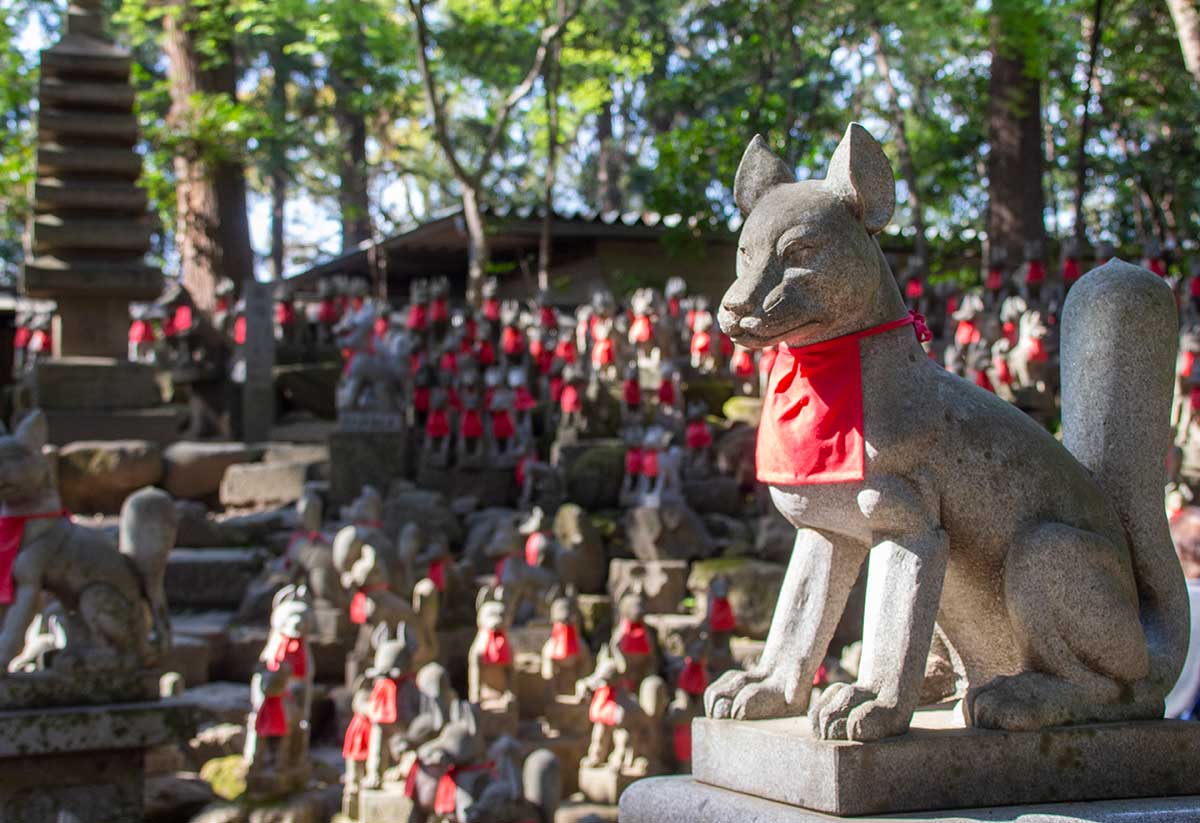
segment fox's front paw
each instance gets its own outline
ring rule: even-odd
[[[729,671],[719,678],[705,691],[705,707],[707,716],[714,719],[758,720],[794,716],[804,713],[807,705],[807,691],[801,699],[794,684],[783,672],[753,669],[748,671]]]
[[[829,687],[810,716],[814,731],[819,738],[829,740],[869,741],[905,733],[911,720],[895,707],[882,702],[874,691],[853,684],[837,683]]]

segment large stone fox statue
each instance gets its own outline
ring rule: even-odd
[[[826,179],[795,182],[791,170],[756,136],[738,169],[733,195],[746,218],[739,242],[736,279],[720,306],[719,325],[741,347],[782,347],[770,378],[759,436],[758,473],[798,534],[761,662],[750,671],[726,673],[706,692],[706,712],[713,718],[759,719],[809,714],[816,734],[823,739],[871,740],[904,733],[920,697],[926,660],[935,630],[966,686],[961,708],[968,725],[1025,731],[1052,725],[1162,717],[1164,696],[1179,674],[1188,641],[1188,603],[1164,515],[1163,490],[1177,318],[1170,288],[1146,270],[1116,260],[1084,277],[1070,292],[1062,320],[1063,443],[1009,404],[938,367],[917,342],[924,323],[909,314],[875,236],[890,221],[895,201],[892,171],[879,145],[861,126],[852,123],[834,154]],[[809,712],[810,685],[868,551],[870,556],[862,665],[857,683],[833,685]]]
[[[171,636],[163,583],[167,557],[175,542],[177,519],[171,497],[158,489],[146,488],[129,497],[122,508],[118,546],[105,533],[73,524],[62,507],[49,462],[41,453],[48,437],[44,416],[36,410],[24,418],[12,435],[0,435],[0,679],[22,648],[26,629],[37,612],[43,590],[57,598],[66,614],[67,647],[54,658],[53,669],[66,672],[138,671],[151,667],[170,648]]]

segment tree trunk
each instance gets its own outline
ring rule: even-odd
[[[598,187],[597,198],[599,209],[603,212],[619,211],[622,206],[622,199],[620,185],[621,165],[619,151],[613,136],[613,109],[615,101],[611,100],[601,107],[597,120],[597,138],[599,145],[597,160],[597,177]]]
[[[550,288],[549,272],[552,252],[553,196],[556,174],[558,146],[558,104],[557,97],[560,73],[561,41],[556,41],[550,51],[543,76],[547,106],[547,162],[544,185],[544,212],[540,231],[537,276],[537,287],[540,293],[548,292]]]
[[[894,129],[897,154],[902,177],[905,182],[912,223],[915,231],[914,244],[914,255],[926,265],[930,262],[929,257],[922,203],[919,192],[916,172],[908,139],[904,111],[900,106],[897,92],[893,82],[882,33],[876,26],[872,32],[876,44],[875,53],[875,63],[887,95],[889,114]]]
[[[336,77],[334,83],[337,100],[335,107],[335,116],[339,129],[344,136],[345,142],[340,158],[338,199],[342,226],[342,253],[352,250],[372,236],[367,180],[367,130],[365,116],[351,104],[352,87],[345,77]]]
[[[1196,0],[1167,0],[1177,33],[1186,66],[1197,84],[1200,85],[1200,2]]]
[[[1074,192],[1074,236],[1081,250],[1086,246],[1086,221],[1084,215],[1084,201],[1086,193],[1087,165],[1087,153],[1086,146],[1090,131],[1090,109],[1094,94],[1094,87],[1102,28],[1103,0],[1095,0],[1091,22],[1092,26],[1089,39],[1089,50],[1088,65],[1083,97],[1083,111],[1076,157],[1076,168]]]
[[[286,144],[277,137],[272,140],[269,155],[269,175],[271,206],[270,228],[271,240],[270,246],[271,274],[274,280],[283,280],[286,250],[285,226],[288,179]],[[273,74],[270,101],[272,120],[281,126],[287,121],[287,88],[288,70],[282,49],[277,42],[270,52],[270,59]]]
[[[179,255],[183,283],[200,310],[208,312],[215,308],[217,283],[222,276],[229,277],[239,289],[242,281],[254,276],[253,252],[250,243],[244,171],[240,163],[228,161],[213,163],[204,158],[202,151],[192,155],[180,154],[175,159],[178,223],[175,242]],[[237,74],[232,43],[224,44],[222,63],[204,68],[196,49],[190,30],[190,3],[175,0],[164,19],[164,50],[168,59],[167,73],[172,103],[167,119],[175,128],[186,131],[191,117],[191,102],[194,95],[203,93],[220,94],[236,97]]]
[[[1006,47],[999,35],[998,27],[994,20],[990,79],[988,181],[989,208],[988,233],[991,250],[1003,250],[1007,267],[1012,268],[1023,262],[1027,248],[1036,247],[1039,253],[1044,253],[1044,221],[1043,158],[1039,78],[1027,74],[1024,57]]]
[[[480,192],[471,181],[459,180],[462,191],[462,200],[464,217],[468,233],[468,280],[466,290],[467,304],[474,307],[482,305],[482,285],[487,273],[490,260],[490,249],[483,216]]]

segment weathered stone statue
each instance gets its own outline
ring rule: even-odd
[[[918,700],[934,631],[953,652],[966,688],[962,708],[968,725],[1016,731],[1087,722],[1159,718],[1188,644],[1185,593],[1162,510],[1162,482],[1176,332],[1176,308],[1169,287],[1151,273],[1118,261],[1092,272],[1071,290],[1062,321],[1063,443],[1011,406],[930,363],[917,342],[923,326],[908,314],[874,235],[888,223],[895,203],[892,173],[882,149],[862,127],[852,123],[831,160],[827,179],[795,182],[791,171],[756,137],[745,154],[735,182],[735,198],[747,218],[741,234],[737,280],[721,301],[720,326],[739,344],[757,348],[787,343],[774,365],[759,432],[758,469],[777,506],[799,531],[763,658],[753,670],[723,675],[705,694],[711,718],[772,718],[809,713],[816,734],[825,739],[872,740],[906,732]],[[809,711],[809,687],[867,552],[871,552],[863,662],[857,683],[832,685]]]
[[[466,807],[466,819],[472,823],[508,823],[512,821],[553,821],[561,796],[560,764],[557,757],[548,749],[537,749],[524,756],[522,744],[511,737],[505,736],[497,740],[488,750],[488,761],[494,764],[494,778]]]
[[[492,738],[505,734],[515,734],[518,708],[513,687],[514,665],[513,649],[508,637],[508,619],[504,603],[492,598],[494,593],[485,588],[480,593],[477,611],[478,632],[468,652],[468,699],[479,708],[481,726],[484,736]]]
[[[306,637],[311,628],[312,615],[307,591],[302,587],[286,586],[276,595],[271,618],[271,633],[260,657],[260,667],[251,680],[251,712],[249,716],[244,756],[247,764],[247,793],[253,796],[278,797],[306,787],[311,769],[309,759],[309,725],[315,669]]]
[[[149,487],[129,496],[121,510],[119,538],[115,545],[104,533],[73,524],[61,503],[50,466],[43,454],[47,433],[44,417],[36,410],[23,419],[13,434],[0,436],[0,682],[0,708],[65,704],[85,704],[157,698],[157,673],[151,670],[172,645],[163,581],[167,557],[175,542],[177,518],[170,495]],[[49,672],[9,673],[9,664],[22,652],[28,626],[39,612],[43,591],[55,597],[64,609],[65,648],[56,652]]]

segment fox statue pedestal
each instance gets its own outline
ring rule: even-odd
[[[44,823],[65,819],[77,823],[111,823],[142,820],[145,750],[172,741],[185,740],[193,734],[194,724],[189,707],[176,699],[150,702],[0,711],[0,819],[6,823]]]

